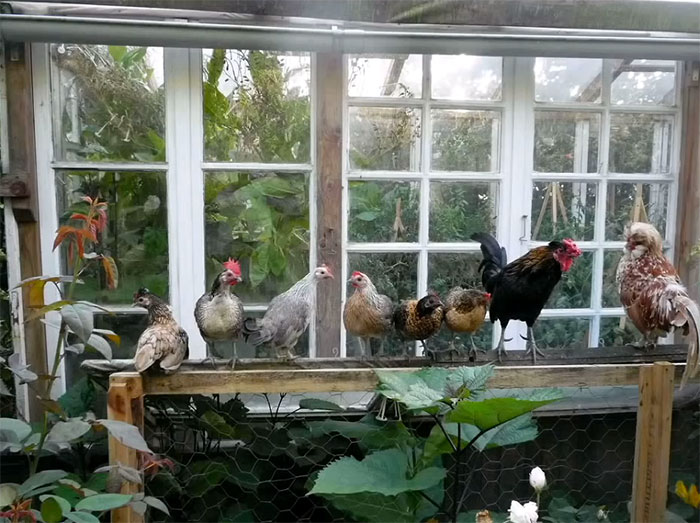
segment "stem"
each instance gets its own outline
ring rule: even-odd
[[[274,418],[274,422],[277,422],[278,418],[278,415],[281,404],[283,400],[286,396],[286,393],[280,393],[280,397],[275,411]]]
[[[452,439],[447,433],[442,424],[436,415],[433,414],[432,416],[439,427],[443,433],[445,437],[450,444],[453,450],[453,452],[457,452],[457,448],[452,440]]]
[[[465,450],[471,447],[477,439],[483,435],[487,430],[480,430],[468,443],[460,452]],[[457,500],[456,504],[455,514],[458,514],[465,497],[466,489],[468,485],[465,486],[459,500]],[[461,424],[458,425],[461,427]],[[459,467],[459,461],[458,464]]]
[[[456,453],[455,474],[453,486],[453,523],[457,522],[459,507],[460,504],[457,498],[459,488],[460,472],[460,467],[462,454],[461,439],[461,423],[457,423],[457,442]]]
[[[428,495],[421,491],[417,491],[419,495],[420,495],[428,501],[433,505],[439,510],[441,510],[441,508],[439,504],[437,503],[431,498]]]

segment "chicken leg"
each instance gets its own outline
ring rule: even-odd
[[[468,352],[468,356],[473,357],[475,360],[478,352],[486,353],[485,349],[477,347],[474,341],[474,339],[473,334],[470,334],[470,341],[471,347]]]
[[[543,357],[545,356],[543,352],[538,348],[535,342],[532,326],[528,325],[527,330],[527,338],[523,338],[527,340],[525,355],[532,354],[532,362],[534,366],[536,363],[536,358],[538,354]]]
[[[508,324],[507,320],[505,323],[501,320],[501,333],[500,337],[499,342],[496,349],[497,353],[498,362],[501,363],[502,361],[502,357],[506,354],[505,347],[505,342],[511,340],[505,338],[505,332]]]
[[[424,354],[424,355],[428,357],[433,361],[435,361],[435,353],[429,349],[428,349],[427,345],[424,340],[420,340],[421,343],[423,348]]]

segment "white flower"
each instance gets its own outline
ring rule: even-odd
[[[509,521],[513,523],[536,523],[538,519],[538,505],[534,502],[528,502],[522,505],[514,499],[511,503],[509,511]]]
[[[542,491],[546,486],[546,479],[545,474],[540,467],[535,467],[530,471],[529,478],[529,482],[533,489],[538,493]]]

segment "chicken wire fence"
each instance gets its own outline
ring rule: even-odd
[[[407,454],[409,460],[420,460],[421,438],[428,438],[435,423],[430,417],[406,417],[390,404],[385,410],[372,392],[303,395],[153,396],[145,397],[145,433],[151,449],[173,461],[173,469],[163,469],[146,481],[146,492],[163,500],[170,510],[169,518],[160,513],[150,513],[150,521],[417,521],[450,519],[457,499],[461,521],[473,521],[477,510],[488,509],[494,521],[505,520],[511,500],[528,501],[536,498],[527,476],[534,465],[544,469],[549,487],[542,494],[540,516],[550,517],[549,521],[629,521],[628,503],[631,498],[635,447],[637,387],[562,388],[568,398],[539,410],[534,417],[537,436],[529,441],[479,449],[472,447],[461,456],[459,482],[455,483],[456,458],[448,452],[437,458],[447,472],[443,480],[423,492],[405,492],[392,496],[371,493],[322,495],[310,494],[320,471],[337,459],[350,456],[360,461],[376,450],[396,448]],[[690,453],[685,443],[699,423],[697,398],[690,406],[675,412],[670,490],[677,478],[697,484],[698,452]],[[300,409],[300,398],[311,396],[338,404],[344,409],[334,412]],[[669,506],[678,510],[679,499],[670,493]],[[501,390],[489,394],[505,396],[523,391]],[[412,439],[403,438],[399,425],[405,425]]]

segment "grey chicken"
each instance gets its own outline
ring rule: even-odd
[[[293,351],[299,339],[309,326],[311,315],[311,310],[315,297],[316,284],[321,280],[334,278],[330,268],[324,264],[316,268],[285,292],[272,299],[263,319],[247,318],[243,323],[243,335],[246,342],[254,346],[266,345],[273,349],[279,359],[291,359],[295,357]]]
[[[200,297],[196,304],[194,312],[195,319],[203,339],[207,342],[210,356],[221,357],[221,353],[217,350],[216,344],[222,342],[235,341],[241,333],[243,322],[243,303],[232,291],[233,286],[243,281],[239,262],[230,259],[223,264],[224,270],[218,274],[212,285],[211,291]],[[235,342],[234,345],[234,357],[229,361],[233,369],[237,358]]]
[[[347,331],[358,338],[360,345],[361,357],[365,358],[368,352],[366,347],[371,347],[370,343],[372,338],[379,338],[382,343],[379,350],[379,355],[383,354],[383,339],[392,329],[393,304],[389,297],[378,292],[375,286],[367,275],[358,271],[354,271],[349,281],[356,290],[346,302],[343,313],[344,324]]]
[[[173,317],[171,308],[166,302],[145,288],[141,288],[134,295],[134,306],[144,307],[148,312],[148,326],[139,338],[134,359],[134,364],[137,371],[141,373],[157,363],[166,374],[172,374],[178,370],[183,360],[187,358],[189,353],[187,333],[179,325]]]

